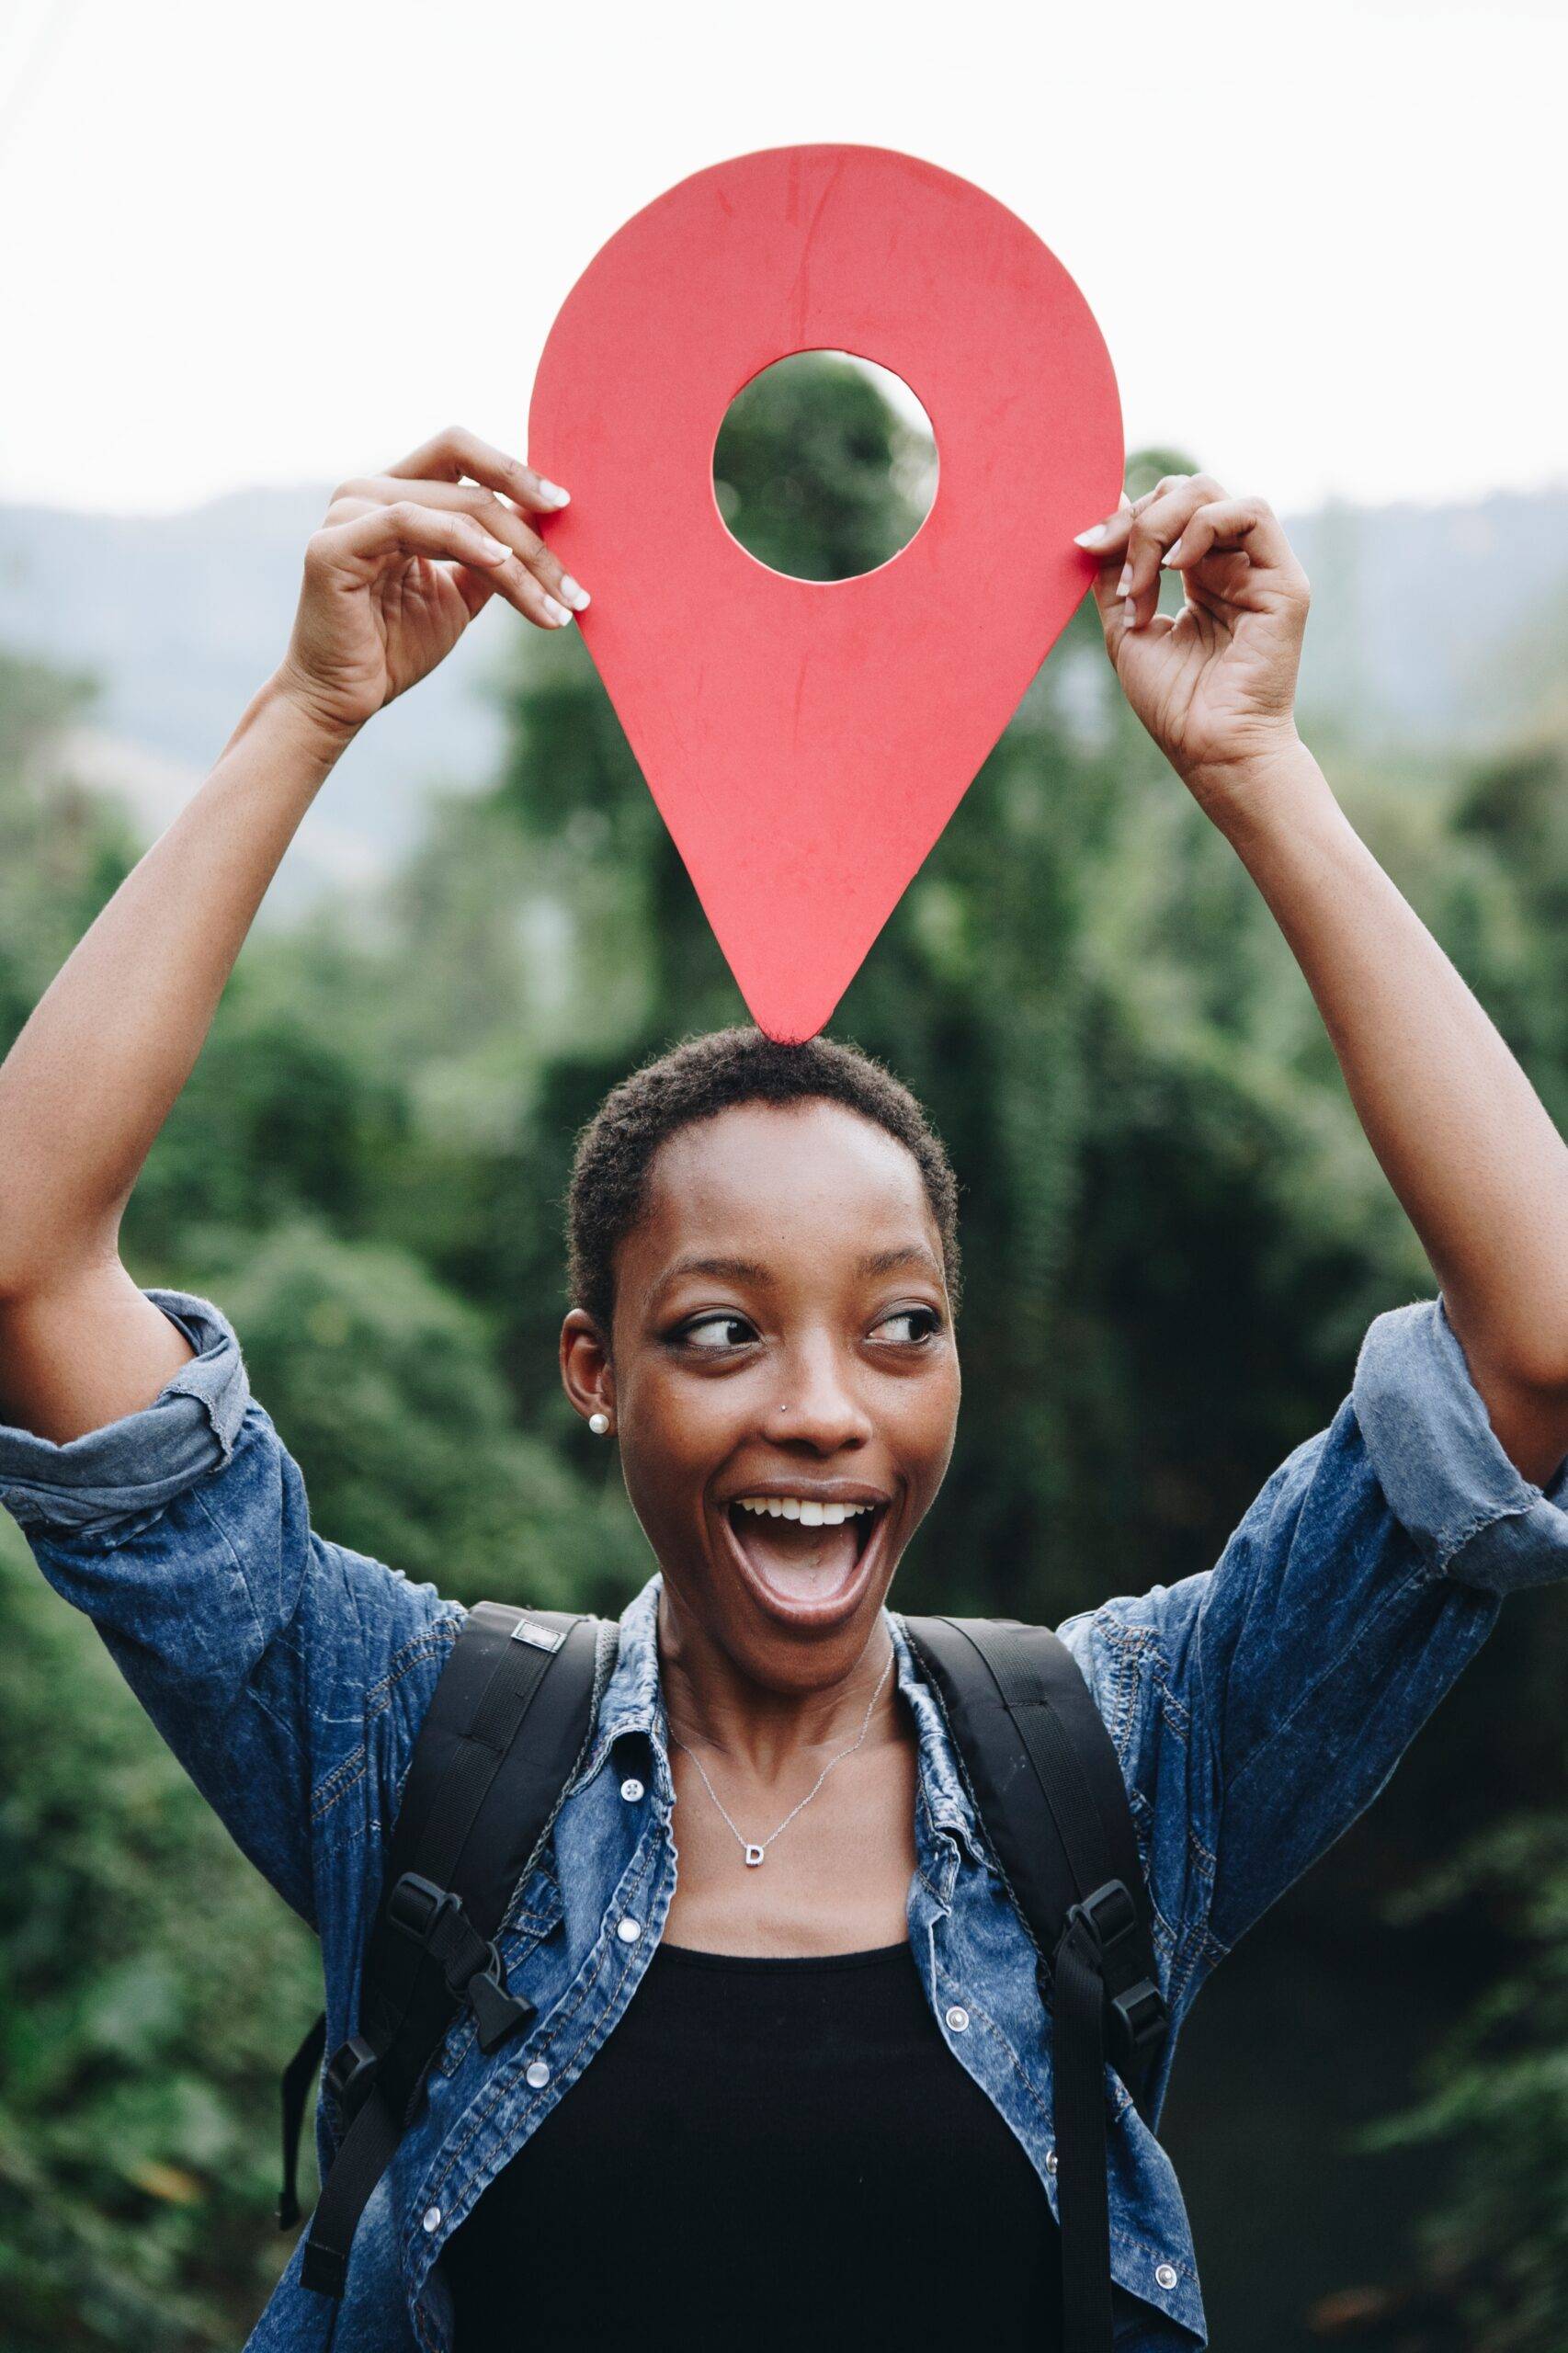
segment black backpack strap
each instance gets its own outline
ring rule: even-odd
[[[1168,2026],[1153,1956],[1151,1915],[1125,1784],[1114,1744],[1073,1655],[1051,1631],[1005,1620],[918,1617],[903,1620],[918,1657],[942,1699],[987,1834],[1040,1953],[1041,1992],[1053,1995],[1053,2075],[1066,2353],[1110,2353],[1112,2338],[1104,2069],[1108,2059],[1140,2102]]]
[[[494,1940],[516,1889],[531,1864],[591,1737],[599,1686],[600,1625],[591,1619],[484,1603],[468,1612],[419,1732],[389,1847],[382,1900],[369,1940],[360,1989],[358,2029],[327,2061],[323,2086],[336,2109],[343,2134],[314,2212],[301,2266],[302,2283],[323,2295],[341,2297],[357,2222],[411,2118],[429,2064],[460,2007],[472,2011],[479,2047],[488,2053],[533,2015],[530,2005],[507,1991]],[[285,2175],[278,2221],[286,2227],[299,2217],[295,2176],[298,2140],[312,2063],[325,2032],[318,2024],[302,2043],[284,2077]]]

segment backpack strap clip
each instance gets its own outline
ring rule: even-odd
[[[467,2005],[474,2016],[480,2049],[488,2055],[519,2025],[535,2016],[534,2006],[507,1991],[496,1946],[479,1936],[469,1918],[460,1895],[414,1873],[404,1873],[393,1887],[387,1907],[391,1924],[423,1948],[441,1970],[449,1993]]]
[[[1159,2048],[1167,2030],[1168,2018],[1165,1998],[1149,1976],[1142,1975],[1113,1991],[1139,1962],[1143,1945],[1143,1932],[1136,1905],[1122,1881],[1112,1878],[1068,1910],[1062,1941],[1079,1927],[1091,1938],[1099,1957],[1099,1970],[1105,1987],[1110,2062],[1124,2079]]]
[[[379,2055],[363,2036],[354,2035],[338,2047],[325,2065],[322,2086],[334,2100],[345,2129],[358,2112],[369,2091],[379,2062]]]

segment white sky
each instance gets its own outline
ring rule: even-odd
[[[0,497],[133,512],[172,508],[244,483],[324,480],[392,460],[452,417],[517,449],[536,358],[557,306],[598,244],[636,209],[694,168],[753,148],[831,138],[904,148],[977,181],[1028,219],[1079,279],[1105,331],[1120,380],[1130,440],[1176,438],[1230,483],[1293,508],[1325,496],[1437,499],[1568,478],[1562,161],[1568,5],[1176,1],[879,7],[853,0],[556,0],[552,7],[463,0],[5,0],[0,8],[0,215],[7,222],[0,407]]]

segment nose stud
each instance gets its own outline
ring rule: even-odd
[[[588,1427],[597,1436],[603,1437],[608,1433],[610,1426],[609,1417],[603,1411],[596,1411],[588,1417]]]

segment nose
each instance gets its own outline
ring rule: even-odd
[[[767,1405],[763,1433],[771,1444],[807,1446],[818,1454],[828,1455],[868,1444],[875,1427],[852,1379],[853,1368],[846,1362],[842,1350],[825,1337],[793,1347],[780,1360],[779,1379]]]

